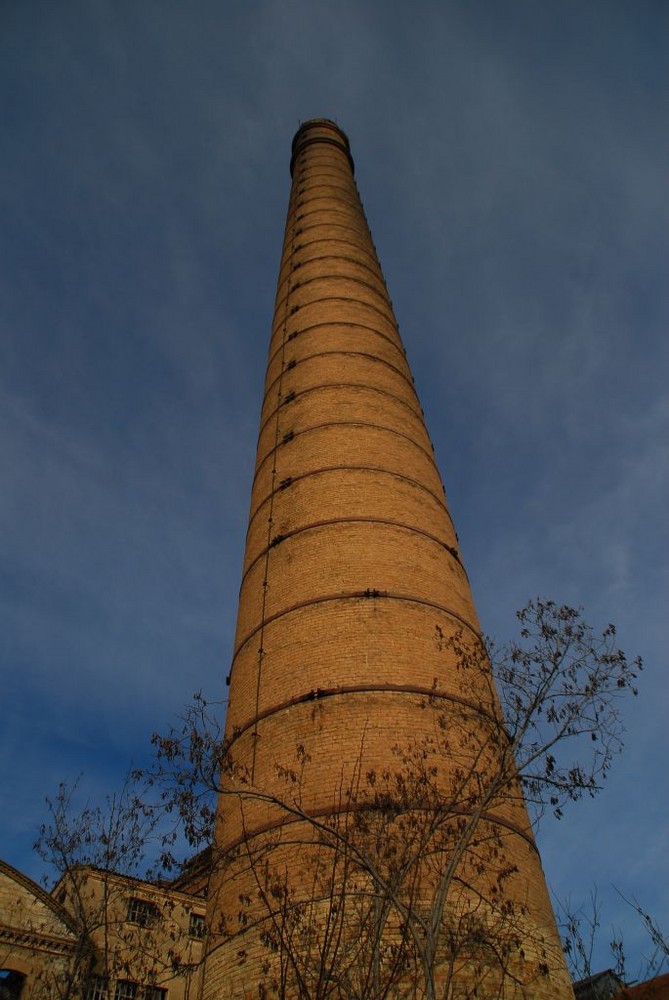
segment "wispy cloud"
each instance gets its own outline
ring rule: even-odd
[[[92,788],[114,780],[151,730],[176,713],[192,689],[222,692],[232,638],[262,380],[288,185],[289,141],[301,118],[334,116],[351,135],[358,179],[430,426],[485,628],[504,638],[513,609],[538,592],[586,605],[595,621],[619,619],[623,644],[649,659],[648,692],[630,714],[629,754],[609,792],[544,843],[547,873],[568,888],[623,867],[652,898],[668,798],[657,795],[667,701],[663,682],[667,465],[667,259],[665,45],[668,15],[657,6],[516,3],[358,3],[268,2],[236,7],[206,0],[195,10],[171,1],[123,7],[103,0],[51,10],[28,0],[2,13],[0,82],[9,98],[5,153],[0,161],[2,348],[0,379],[2,689],[13,709],[0,735],[8,817],[0,852],[25,865],[42,798],[66,773],[89,772]],[[635,836],[639,846],[632,869],[624,843]],[[602,848],[601,829],[615,829],[609,855]],[[598,864],[583,849],[597,844]]]

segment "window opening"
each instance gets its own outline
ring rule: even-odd
[[[191,913],[189,920],[189,936],[195,938],[201,939],[205,936],[206,926],[204,916],[196,913]]]
[[[157,922],[159,915],[158,907],[151,901],[135,897],[133,897],[128,902],[127,921],[145,927],[149,926]]]

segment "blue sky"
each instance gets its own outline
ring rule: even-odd
[[[601,797],[570,811],[540,837],[548,880],[560,893],[579,900],[598,882],[606,923],[624,927],[634,956],[638,928],[610,884],[636,896],[668,925],[667,681],[668,243],[669,8],[664,2],[479,0],[214,2],[76,0],[61,4],[23,0],[0,8],[0,85],[4,98],[0,164],[0,530],[2,857],[37,877],[41,870],[30,847],[58,781],[84,772],[83,787],[93,795],[114,789],[130,761],[143,761],[151,731],[166,728],[195,690],[222,697],[231,649],[266,352],[289,184],[290,139],[302,119],[331,116],[350,134],[359,185],[431,432],[484,628],[502,640],[513,632],[515,609],[537,594],[584,606],[593,623],[617,622],[621,646],[647,663],[639,697],[627,712],[627,748]]]

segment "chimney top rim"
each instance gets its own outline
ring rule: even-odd
[[[354,165],[350,150],[349,138],[334,119],[322,117],[305,120],[301,123],[292,140],[290,170],[292,176],[296,157],[300,151],[313,142],[319,141],[335,145],[344,151],[349,161],[353,173]]]

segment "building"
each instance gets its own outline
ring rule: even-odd
[[[47,892],[22,873],[0,860],[0,998],[6,1000],[40,994],[32,985],[44,981],[61,981],[67,977],[77,949],[78,941],[78,928],[72,914]]]
[[[669,1000],[669,973],[665,973],[633,985],[626,985],[620,975],[612,970],[605,970],[574,983],[574,992],[575,1000]]]
[[[474,814],[477,792],[500,757],[503,723],[481,644],[477,616],[420,404],[354,179],[354,166],[347,138],[334,122],[320,118],[303,124],[292,141],[292,184],[271,334],[241,588],[226,727],[231,762],[220,801],[217,858],[209,901],[210,940],[203,967],[205,1000],[262,996],[404,996],[413,975],[421,978],[429,949],[441,990],[452,996],[571,997],[571,987],[524,801],[512,781],[479,815],[477,836],[451,870],[449,852]],[[411,840],[426,835],[424,804],[416,805],[421,780],[439,802],[454,801],[424,856],[412,865],[412,887],[394,884]],[[434,942],[419,919],[433,905],[444,871],[450,870],[446,910]],[[365,848],[374,837],[384,845],[383,873]]]
[[[620,996],[625,1000],[669,1000],[669,973],[665,973],[654,977],[644,982],[631,986],[627,986]]]
[[[609,969],[586,977],[574,983],[574,993],[576,1000],[612,1000],[612,998],[619,997],[624,987],[623,979],[613,970]]]
[[[205,931],[205,902],[199,870],[187,870],[173,882],[158,885],[85,866],[70,869],[49,892],[0,860],[0,1000],[50,1000],[55,997],[76,1000],[196,1000],[198,970]]]

